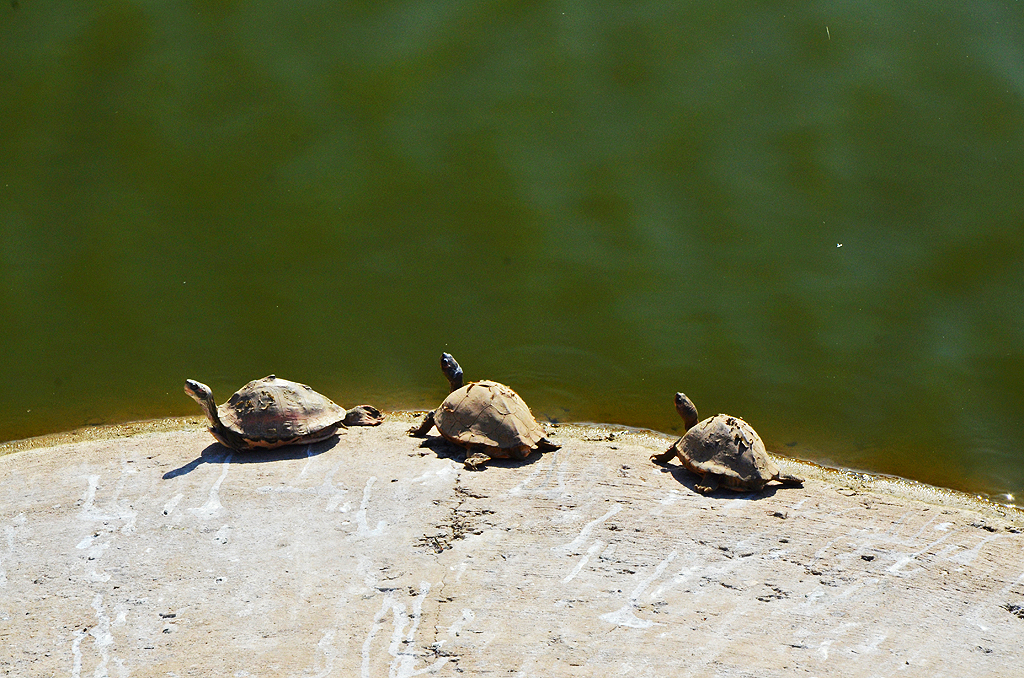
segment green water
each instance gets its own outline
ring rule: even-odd
[[[301,2],[17,0],[0,10],[0,440],[123,420],[199,413],[181,389],[186,376],[206,381],[221,401],[247,381],[271,373],[310,384],[344,405],[368,402],[389,409],[434,407],[447,391],[436,360],[448,349],[473,378],[495,378],[516,387],[540,417],[679,430],[671,396],[683,389],[706,415],[726,411],[754,423],[771,450],[820,462],[894,474],[968,491],[1024,497],[1024,15],[1019,2],[844,3],[720,2]]]

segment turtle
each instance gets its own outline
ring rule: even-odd
[[[434,425],[445,439],[468,450],[464,463],[467,469],[478,470],[490,460],[496,458],[508,458],[522,461],[535,451],[552,451],[561,447],[547,440],[545,431],[535,419],[525,401],[508,386],[494,381],[482,380],[463,385],[463,370],[450,354],[442,353],[440,363],[442,372],[450,384],[451,392],[436,410],[428,413],[421,424],[410,429],[409,435],[423,438]]]
[[[378,425],[384,420],[380,411],[368,405],[357,406],[348,412],[307,385],[278,378],[272,374],[262,379],[251,381],[231,396],[227,403],[216,407],[211,388],[197,381],[186,379],[184,392],[198,402],[211,424],[209,431],[222,445],[235,450],[243,451],[261,448],[267,449],[293,444],[318,442],[335,434],[338,429],[353,425]]]
[[[652,456],[651,461],[662,465],[677,455],[684,468],[703,478],[694,488],[701,493],[711,493],[720,486],[736,491],[760,491],[772,480],[784,485],[799,486],[804,482],[802,478],[782,473],[766,451],[762,441],[753,428],[740,418],[722,414],[698,422],[697,409],[688,397],[680,392],[675,395],[675,407],[685,423],[686,431],[666,452]]]

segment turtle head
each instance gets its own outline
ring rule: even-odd
[[[440,364],[442,372],[449,382],[451,387],[451,391],[454,392],[463,386],[463,370],[451,354],[443,352],[440,360]]]
[[[675,396],[675,406],[677,411],[683,420],[686,430],[688,430],[698,423],[699,419],[697,409],[691,400],[683,392],[677,392]]]
[[[201,404],[206,399],[212,399],[212,391],[208,386],[200,382],[186,378],[184,392]]]
[[[200,382],[190,379],[186,379],[184,391],[200,405],[213,426],[218,428],[221,426],[217,412],[211,389],[206,385]]]

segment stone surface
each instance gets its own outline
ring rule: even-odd
[[[665,470],[647,461],[673,441],[662,435],[600,427],[550,428],[561,449],[518,463],[498,460],[481,472],[466,471],[457,460],[459,451],[432,437],[426,447],[404,434],[414,417],[392,414],[382,427],[351,429],[332,441],[265,452],[231,453],[215,443],[198,421],[156,423],[13,446],[17,450],[0,459],[0,675],[23,676],[539,676],[1020,676],[1024,641],[1024,520],[1017,510],[897,480],[838,472],[782,460],[783,470],[807,477],[805,488],[769,488],[761,494],[717,493],[707,498],[692,491],[697,479],[681,469]]]

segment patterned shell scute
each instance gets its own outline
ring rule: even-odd
[[[493,381],[477,381],[469,384],[451,393],[435,412],[435,424],[444,437],[462,445],[482,445],[504,449],[514,448],[524,444],[533,447],[545,436],[544,430],[535,420],[529,408],[520,396],[507,386]]]
[[[223,424],[246,439],[287,440],[316,435],[319,431],[339,424],[345,417],[345,410],[307,385],[273,377],[268,377],[248,383],[227,401],[217,409]]]
[[[749,424],[736,417],[720,414],[700,422],[686,433],[676,446],[680,459],[693,471],[699,474],[709,473],[720,474],[726,484],[759,485],[779,475],[779,469],[769,457],[759,436]]]

